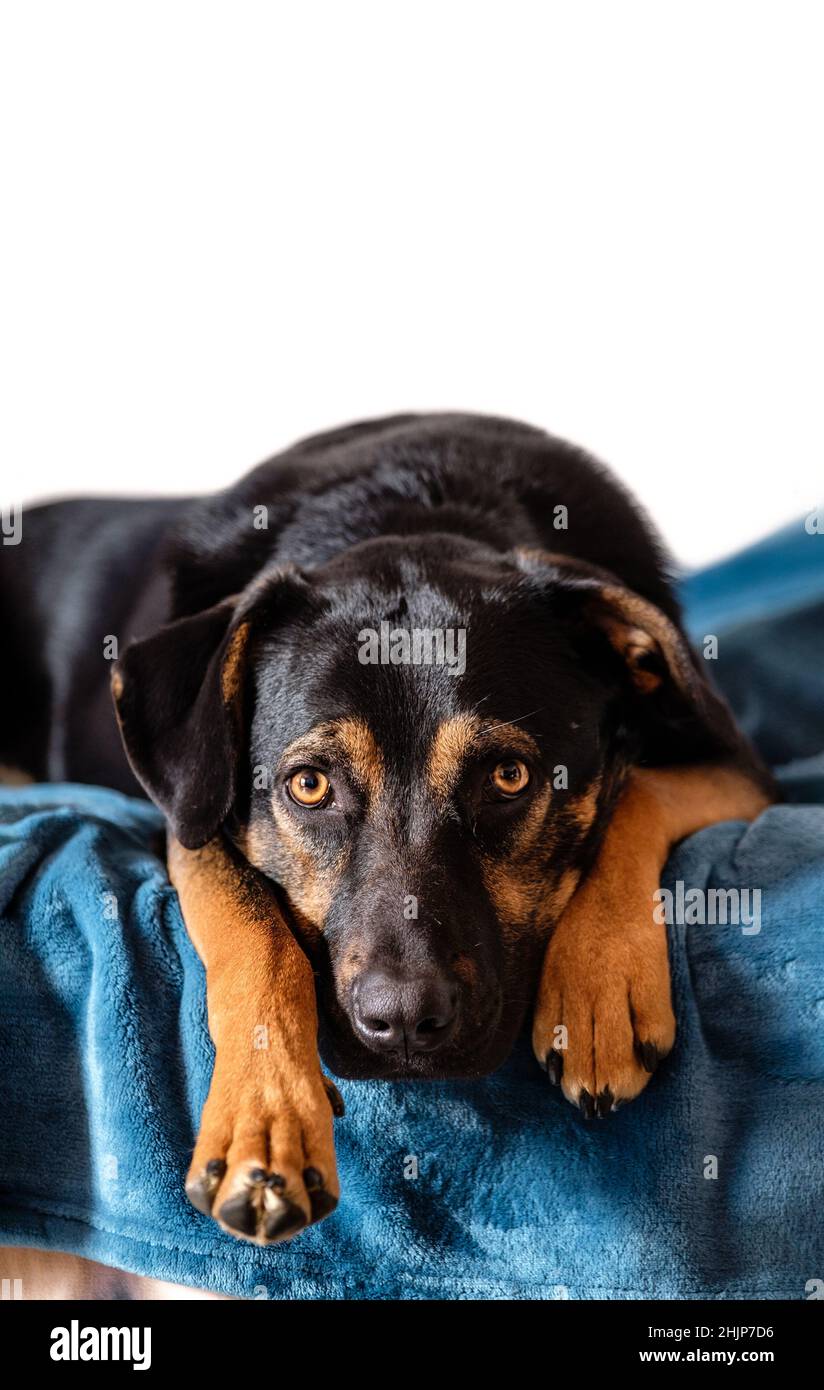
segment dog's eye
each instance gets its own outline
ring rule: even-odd
[[[521,760],[511,759],[500,763],[495,767],[489,779],[489,786],[494,795],[505,798],[517,797],[526,789],[530,781],[530,774],[528,768]]]
[[[328,801],[331,791],[331,783],[324,773],[316,769],[307,767],[300,769],[288,779],[287,786],[289,794],[294,801],[303,806],[315,808],[320,807]]]

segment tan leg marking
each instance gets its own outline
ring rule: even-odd
[[[197,851],[188,851],[169,836],[169,872],[179,895],[186,928],[206,968],[209,1027],[216,1049],[215,1067],[186,1184],[187,1193],[197,1209],[211,1214],[225,1230],[262,1244],[284,1239],[333,1210],[339,1195],[332,1131],[333,1108],[340,1114],[340,1097],[322,1073],[316,1046],[317,1016],[313,973],[308,961],[285,924],[273,897],[252,869],[237,863],[219,838]]]
[[[617,804],[594,868],[576,891],[559,920],[547,948],[534,1018],[532,1047],[553,1080],[560,1080],[565,1096],[589,1115],[607,1113],[614,1102],[632,1099],[644,1088],[657,1062],[674,1045],[675,1023],[671,1002],[666,929],[653,919],[654,897],[670,849],[679,840],[707,826],[728,819],[754,819],[769,803],[769,798],[744,775],[728,767],[634,770]]]

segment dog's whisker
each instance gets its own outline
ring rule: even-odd
[[[525,719],[529,718],[545,709],[547,706],[541,706],[512,720],[502,721],[500,723],[489,726],[485,726],[482,731],[485,734],[493,732],[500,728],[505,727],[510,724],[516,724]]]

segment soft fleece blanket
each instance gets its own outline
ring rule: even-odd
[[[750,732],[778,766],[793,804],[771,808],[751,827],[731,822],[700,833],[679,847],[667,868],[665,887],[761,889],[759,931],[752,924],[671,926],[670,945],[679,1036],[675,1051],[640,1099],[605,1122],[585,1124],[539,1071],[525,1038],[507,1065],[488,1080],[466,1084],[342,1083],[348,1116],[335,1124],[344,1197],[337,1213],[290,1244],[262,1251],[227,1237],[188,1205],[182,1184],[211,1067],[202,969],[188,941],[159,853],[160,818],[150,805],[93,787],[41,786],[0,792],[0,1242],[62,1249],[159,1278],[257,1298],[804,1298],[807,1281],[824,1276],[824,891],[824,536],[808,535],[801,524],[740,557],[683,583],[695,640],[718,636],[717,675]]]

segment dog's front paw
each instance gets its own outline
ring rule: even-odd
[[[263,1245],[290,1238],[307,1226],[328,1216],[338,1204],[339,1190],[332,1133],[333,1115],[343,1113],[343,1105],[336,1088],[318,1072],[312,1077],[289,1078],[288,1085],[268,1076],[264,1085],[248,1073],[239,1075],[221,1067],[219,1054],[186,1184],[187,1197],[198,1210],[212,1217],[229,1233]]]
[[[675,1034],[664,928],[651,925],[639,929],[603,930],[600,924],[578,918],[574,906],[562,918],[548,948],[534,1017],[533,1046],[537,1057],[552,1082],[561,1086],[567,1099],[578,1106],[586,1118],[602,1117],[641,1092],[661,1059],[672,1049]]]

